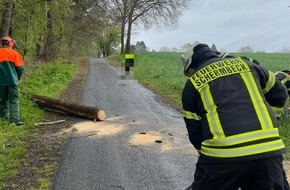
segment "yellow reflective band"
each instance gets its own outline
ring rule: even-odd
[[[226,158],[236,157],[253,155],[278,150],[285,148],[285,146],[281,139],[279,139],[274,141],[261,143],[253,145],[243,146],[245,147],[231,148],[227,148],[223,149],[219,148],[211,148],[202,146],[201,149],[201,153],[205,155],[213,157]]]
[[[232,59],[227,59],[212,63],[204,67],[195,73],[191,78],[192,82],[196,89],[200,88],[212,81],[218,78],[222,77],[239,73],[246,72],[250,71],[250,70],[246,62],[245,62],[240,58],[234,58]]]
[[[220,147],[236,145],[244,143],[258,140],[275,137],[279,137],[279,133],[277,128],[272,128],[274,129],[266,130],[259,130],[245,133],[236,135],[229,136],[221,139],[212,139],[206,140],[202,142],[202,145],[207,146],[216,147]]]
[[[280,108],[272,106],[271,106],[274,112],[275,112],[275,116],[277,117],[281,117],[281,116],[283,112],[284,108]]]
[[[267,93],[275,84],[275,79],[276,79],[274,74],[272,73],[274,72],[269,71],[269,78],[266,84],[266,86],[263,90],[264,93]]]
[[[188,111],[183,110],[183,117],[185,117],[187,119],[193,119],[198,121],[201,120],[201,117],[195,113]]]
[[[225,135],[220,122],[219,116],[217,111],[217,107],[214,102],[213,99],[212,94],[211,94],[209,85],[208,84],[198,89],[198,91],[200,95],[204,106],[207,113],[206,115],[209,126],[209,128],[212,134],[214,139],[223,138],[225,137]]]
[[[268,129],[273,128],[273,124],[270,116],[266,106],[264,103],[263,99],[258,89],[257,85],[251,72],[247,72],[249,73],[242,73],[240,74],[244,81],[246,85],[256,113],[258,117],[260,123],[263,129]]]
[[[275,76],[279,75],[283,75],[284,78],[281,80],[281,83],[284,84],[288,81],[290,80],[290,75],[287,74],[281,71],[276,72],[274,74]]]
[[[125,54],[125,59],[134,59],[134,54]]]

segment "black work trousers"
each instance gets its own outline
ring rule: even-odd
[[[282,156],[277,156],[273,157],[251,161],[233,162],[220,162],[208,160],[200,157],[196,165],[196,169],[194,177],[194,181],[192,185],[192,190],[239,190],[237,189],[246,190],[289,190],[289,185],[287,181],[283,167],[283,160]]]

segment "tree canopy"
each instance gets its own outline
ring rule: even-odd
[[[1,20],[0,37],[8,35],[16,40],[20,51],[24,57],[34,57],[43,60],[49,60],[62,57],[68,57],[72,55],[87,55],[93,51],[100,52],[104,56],[108,56],[114,47],[121,46],[121,53],[130,52],[131,31],[133,26],[142,25],[145,29],[157,24],[162,27],[174,27],[181,13],[187,6],[190,0],[179,0],[181,1],[169,0],[165,1],[161,0],[28,0],[0,0]],[[146,44],[141,44],[142,48]]]

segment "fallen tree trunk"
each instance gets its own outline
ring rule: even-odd
[[[42,107],[48,108],[53,110],[62,112],[77,116],[78,116],[99,121],[101,121],[105,120],[106,116],[106,114],[104,110],[96,107],[86,106],[79,105],[67,102],[63,101],[65,100],[53,99],[48,97],[37,95],[32,94],[30,97],[36,104]]]

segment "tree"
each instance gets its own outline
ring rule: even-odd
[[[23,0],[16,1],[12,0],[7,1],[1,1],[0,8],[2,16],[1,19],[2,35],[13,35],[12,37],[17,40],[18,48],[23,55],[35,56],[36,58],[44,60],[49,60],[64,56],[79,55],[85,55],[93,47],[97,49],[104,39],[102,39],[98,42],[100,34],[105,35],[106,40],[111,39],[110,45],[115,45],[121,38],[115,39],[115,31],[111,33],[111,28],[116,28],[116,19],[106,12],[106,6],[107,0],[36,0],[31,0],[27,1]],[[118,34],[120,29],[118,29]]]
[[[278,52],[285,53],[290,53],[290,48],[289,47],[285,47],[283,48]]]
[[[67,20],[68,26],[70,26],[70,30],[67,31],[67,35],[70,36],[70,44],[71,54],[80,53],[80,46],[84,47],[82,51],[84,53],[89,52],[91,47],[96,47],[95,44],[98,44],[98,48],[102,51],[103,56],[108,56],[112,50],[112,46],[117,46],[120,39],[120,29],[117,25],[117,22],[111,13],[110,15],[107,8],[108,5],[106,0],[81,0],[74,0],[74,2],[71,6],[70,9],[72,13]]]
[[[9,34],[9,31],[11,31],[11,27],[10,23],[11,25],[12,15],[12,11],[14,4],[12,0],[10,0],[5,2],[4,7],[2,11],[2,19],[0,31],[0,37],[1,37],[5,36],[10,35],[11,37],[11,33]]]
[[[145,44],[144,41],[139,42],[138,40],[135,47],[135,51],[138,52],[145,52],[146,50],[147,49]]]
[[[198,44],[200,43],[197,41],[196,41],[192,43],[186,43],[183,45],[182,45],[180,49],[182,52],[186,52],[190,49],[191,49]]]
[[[119,39],[119,28],[115,27],[108,27],[102,32],[97,34],[96,40],[99,45],[101,52],[102,50],[103,57],[106,57],[110,55],[111,49],[113,45],[117,45],[116,43]]]
[[[130,47],[131,53],[135,53],[136,51],[136,45],[131,45]]]
[[[67,11],[68,11],[69,0],[64,0],[60,1],[56,0],[39,0],[37,3],[41,2],[45,9],[45,17],[43,17],[45,24],[40,33],[37,45],[36,52],[36,57],[46,61],[55,59],[60,56],[61,56],[60,52],[66,41],[63,34],[65,33],[66,27],[64,23],[65,18],[69,15]]]
[[[22,52],[24,59],[26,55],[35,56],[42,59],[56,58],[58,55],[58,48],[63,44],[58,42],[62,34],[64,28],[62,25],[64,18],[67,9],[65,5],[70,0],[64,0],[60,1],[54,0],[37,0],[23,1],[25,0],[14,1],[5,1],[7,6],[3,7],[5,8],[0,7],[2,12],[2,35],[7,35],[7,31],[12,38],[17,40],[18,47],[18,51]],[[59,44],[53,43],[55,41]]]
[[[161,47],[159,51],[162,52],[170,52],[170,48],[164,46],[162,47]]]
[[[246,53],[252,53],[255,51],[249,46],[243,46],[245,47],[241,47],[239,50],[239,52]]]
[[[18,49],[24,56],[33,57],[43,60],[50,60],[63,57],[86,55],[90,52],[102,51],[103,56],[109,55],[113,47],[117,47],[121,41],[121,53],[130,52],[130,48],[131,32],[133,25],[139,25],[148,28],[154,26],[173,28],[182,12],[187,6],[189,0],[182,0],[178,1],[174,0],[81,0],[28,0],[30,1],[21,0],[17,1],[13,0],[0,0],[1,22],[0,35],[12,35],[11,37],[17,40]],[[150,49],[141,41],[137,46],[137,51],[142,51]]]
[[[43,12],[43,10],[46,10],[46,1],[30,0],[29,2],[24,1],[16,4],[20,7],[16,7],[17,13],[14,17],[13,22],[14,33],[17,37],[17,42],[22,50],[23,57],[29,56],[36,55],[36,50],[43,50],[43,48],[41,49],[39,40],[44,41],[45,37],[44,31],[46,30],[46,17],[47,19],[46,11]]]
[[[182,45],[180,49],[182,52],[187,52],[188,50],[193,48],[193,45],[190,43],[186,43]]]
[[[178,52],[179,51],[176,47],[172,47],[174,48],[171,48],[171,52]]]
[[[17,40],[18,47],[18,51],[20,51],[23,55],[24,59],[28,52],[31,56],[35,48],[31,45],[35,43],[35,39],[39,36],[39,27],[40,27],[46,24],[46,16],[43,12],[43,10],[47,10],[43,4],[44,0],[31,0],[29,1],[17,1],[17,3],[12,3],[15,1],[6,1],[5,6],[1,9],[3,14],[2,15],[2,21],[1,36],[6,35],[10,35],[13,39]]]
[[[121,31],[121,53],[130,53],[130,46],[131,34],[133,23],[139,22],[144,24],[144,27],[150,28],[154,24],[162,26],[172,27],[177,21],[183,10],[188,7],[187,5],[190,0],[178,0],[180,1],[172,0],[166,0],[168,1],[160,0],[107,0],[110,2],[108,6],[109,10],[115,17],[118,21],[120,25]],[[125,32],[126,34],[126,44],[125,41]]]
[[[46,60],[50,60],[56,57],[54,56],[57,55],[57,40],[58,36],[57,35],[54,31],[55,25],[55,10],[56,6],[54,1],[52,0],[47,0],[47,19],[46,36],[44,44],[44,50],[40,56],[42,59]]]
[[[211,49],[215,51],[217,51],[216,45],[214,44],[212,44]]]
[[[74,55],[82,55],[86,53],[91,46],[98,47],[98,45],[92,43],[96,43],[96,36],[98,33],[98,28],[102,28],[102,25],[100,25],[99,18],[101,19],[103,18],[100,14],[103,12],[99,8],[97,3],[98,1],[85,0],[79,1],[81,0],[72,0],[68,2],[70,3],[66,3],[66,9],[69,13],[64,19],[64,28],[62,34],[62,40],[69,50],[68,54],[69,56]]]

